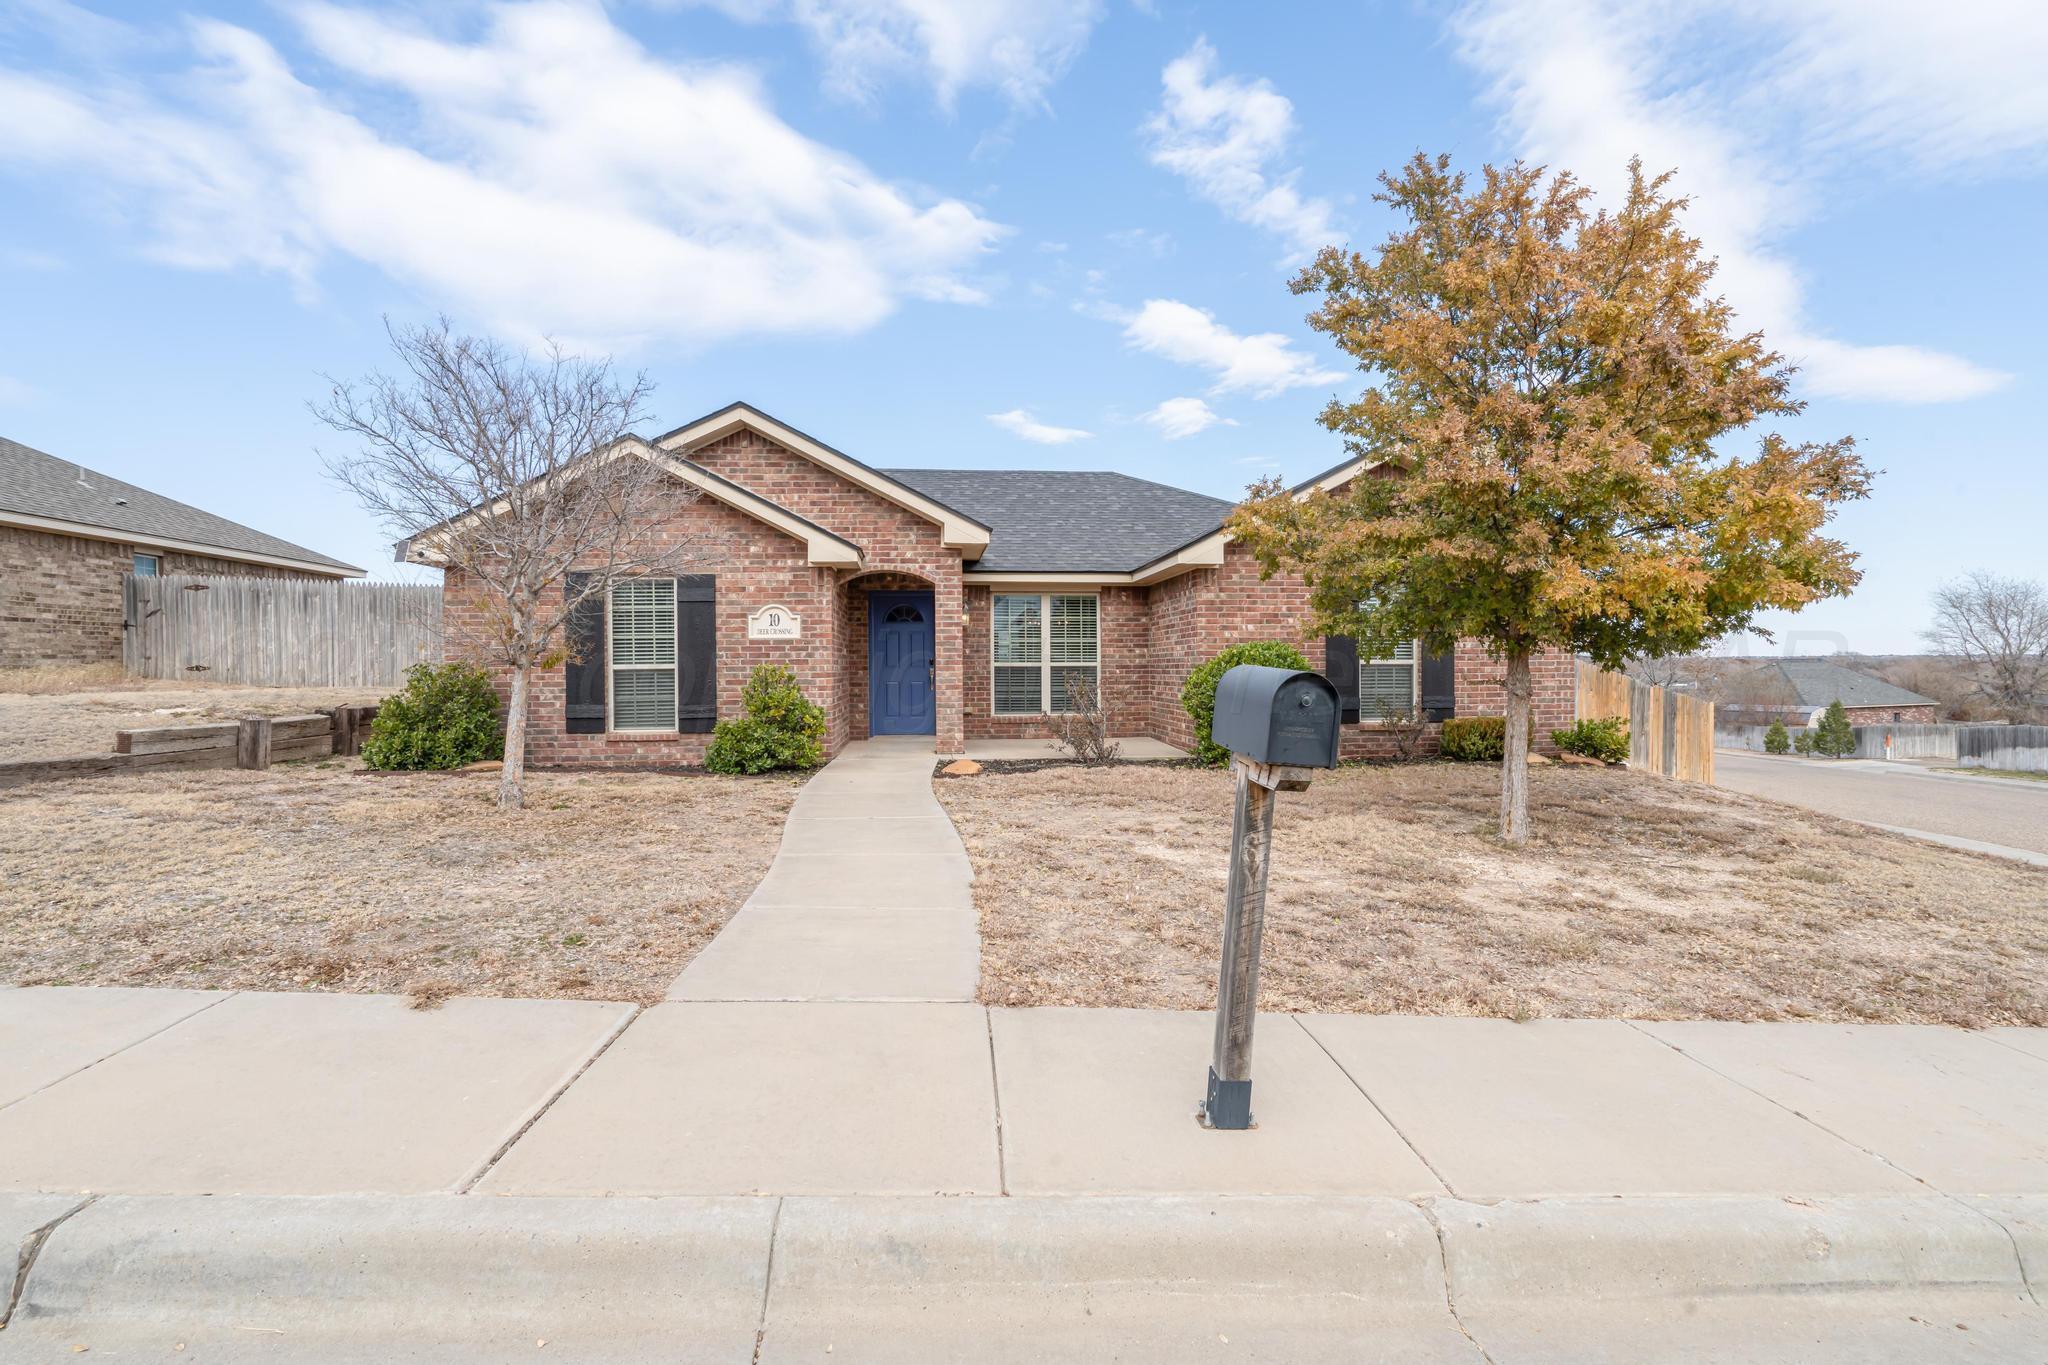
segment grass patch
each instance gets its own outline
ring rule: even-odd
[[[1425,763],[1321,773],[1308,793],[1281,797],[1266,923],[1261,1004],[1283,1010],[1543,1017],[1791,1019],[2048,1026],[2048,870],[1911,840],[1815,813],[1701,786],[1606,769],[1547,767],[1530,772],[1534,841],[1524,849],[1505,848],[1492,835],[1499,774],[1491,767]],[[983,936],[982,998],[991,1004],[1212,1008],[1233,789],[1228,775],[1180,767],[994,773],[936,784],[971,853]]]

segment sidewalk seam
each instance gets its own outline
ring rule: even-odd
[[[771,1220],[770,1238],[764,1271],[763,1293],[752,1357],[752,1365],[759,1365],[764,1344],[771,1296],[774,1259],[779,1236],[779,1224],[787,1196],[778,1196]]]
[[[4,1304],[0,1304],[0,1331],[6,1328],[18,1306],[33,1267],[48,1239],[59,1225],[99,1200],[100,1196],[95,1194],[84,1199],[26,1235],[17,1249],[17,1264],[9,1294]]]
[[[1492,1357],[1464,1323],[1457,1306],[1451,1285],[1450,1257],[1442,1226],[1436,1215],[1433,1198],[1428,1200],[1415,1200],[1413,1204],[1429,1224],[1437,1242],[1446,1310],[1453,1323],[1472,1346],[1485,1365],[1493,1365]]]
[[[151,1031],[20,1096],[0,1104],[0,1112],[22,1102],[148,1041],[244,993],[239,990],[229,990],[214,1000],[208,1002]]]
[[[1306,1024],[1299,1013],[1289,1016],[1376,1111],[1381,1118],[1452,1197],[1462,1198],[1446,1177],[1356,1078]]]
[[[618,1040],[636,1020],[646,1013],[645,1007],[633,1004],[629,1011],[600,1043],[491,1154],[471,1175],[456,1186],[454,1194],[468,1195],[522,1138],[545,1116],[560,1099]]]
[[[1001,1196],[1008,1197],[1003,1114],[995,1045],[993,1037],[992,1011],[985,1004],[983,1008],[986,1033],[988,1042],[995,1124],[996,1154],[998,1159],[999,1191]]]

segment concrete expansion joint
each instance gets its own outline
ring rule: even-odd
[[[618,1023],[599,1043],[516,1127],[479,1167],[456,1186],[455,1194],[469,1194],[505,1156],[605,1054],[645,1012],[644,1006],[632,1005]]]
[[[24,1235],[17,1252],[17,1263],[5,1303],[0,1305],[0,1330],[5,1330],[22,1296],[30,1274],[43,1247],[58,1226],[98,1200],[99,1195],[90,1195]]]

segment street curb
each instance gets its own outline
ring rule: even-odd
[[[43,1244],[9,1328],[0,1333],[0,1360],[50,1360],[81,1345],[96,1351],[191,1349],[183,1358],[499,1360],[532,1354],[545,1337],[547,1360],[746,1361],[755,1347],[775,1200],[502,1199],[447,1195],[408,1196],[106,1197],[62,1223]]]
[[[1472,1362],[1476,1355],[1447,1312],[1436,1235],[1420,1209],[1404,1200],[1372,1197],[1039,1197],[984,1199],[789,1198],[784,1204],[759,1360],[847,1362],[973,1361],[980,1365],[1021,1365],[1050,1360],[1156,1361],[1369,1359]]]
[[[74,1349],[167,1351],[184,1342],[190,1360],[500,1360],[544,1348],[548,1360],[821,1360],[1022,1362],[1075,1357],[1164,1362],[1268,1360],[1493,1360],[1814,1359],[1816,1343],[1854,1343],[1853,1359],[2019,1358],[2048,1338],[2048,1312],[2034,1296],[2048,1265],[2048,1196],[1961,1200],[1934,1195],[1807,1199],[1762,1196],[1581,1198],[1498,1202],[1313,1196],[871,1197],[106,1196],[64,1219],[43,1242],[0,1346],[0,1361],[47,1360]]]
[[[2048,1249],[2048,1197],[1969,1203],[1944,1196],[1732,1197],[1561,1199],[1484,1205],[1449,1199],[1430,1201],[1444,1238],[1449,1295],[1472,1337],[1499,1355],[1518,1360],[1731,1359],[1769,1361],[1820,1358],[1866,1360],[2022,1359],[2048,1335],[2048,1314],[2033,1296],[2014,1224],[2028,1226],[2036,1254]]]

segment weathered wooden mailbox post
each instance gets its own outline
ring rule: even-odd
[[[1244,1129],[1251,1126],[1251,1066],[1263,926],[1276,792],[1306,790],[1312,769],[1337,766],[1340,703],[1334,685],[1317,673],[1243,664],[1227,671],[1219,682],[1212,728],[1213,742],[1231,751],[1236,793],[1213,1054],[1200,1122],[1214,1129]]]

